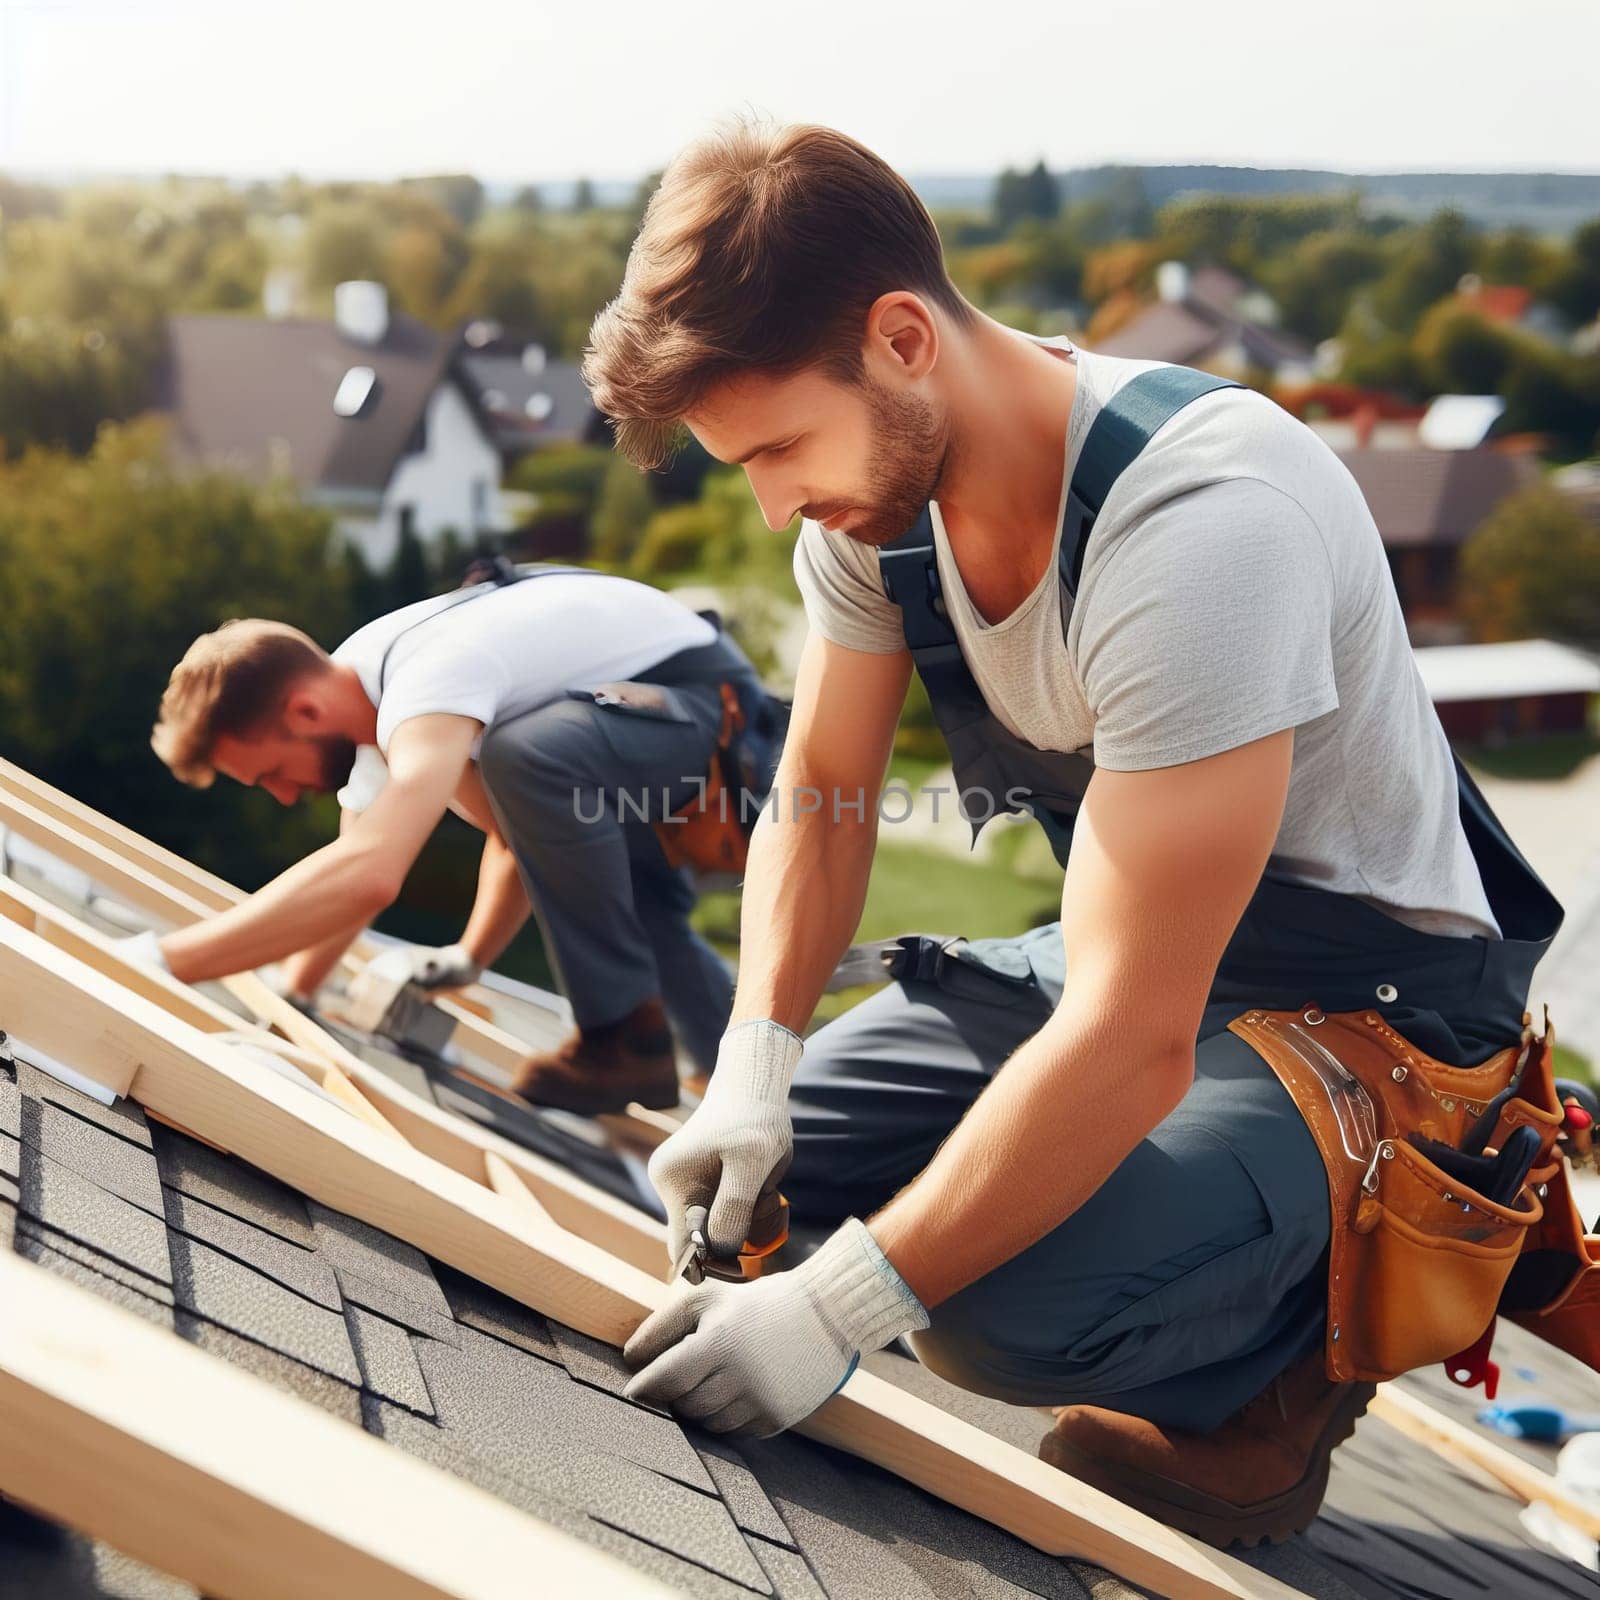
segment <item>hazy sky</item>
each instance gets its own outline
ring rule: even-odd
[[[909,173],[986,172],[1043,157],[1056,168],[1106,161],[1322,166],[1361,171],[1432,169],[1600,171],[1600,4],[1588,0],[1345,0],[1311,7],[1288,0],[1014,0],[1003,4],[821,0],[790,4],[701,0],[567,0],[384,0],[0,0],[0,171],[186,171],[324,176],[467,170],[487,179],[638,177],[723,113],[744,108],[843,127]]]

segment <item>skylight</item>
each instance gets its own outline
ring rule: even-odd
[[[333,408],[337,416],[351,418],[358,416],[372,394],[376,384],[375,370],[367,366],[351,367],[344,375],[333,398]]]

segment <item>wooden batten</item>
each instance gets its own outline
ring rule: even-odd
[[[490,1188],[345,1115],[222,1045],[18,925],[0,919],[0,1015],[22,1038],[91,1072],[107,1057],[132,1076],[131,1096],[324,1203],[393,1233],[427,1253],[579,1331],[618,1346],[671,1290],[563,1227],[535,1229]],[[1175,1600],[1204,1596],[1287,1596],[1294,1590],[1194,1541],[872,1375],[860,1372],[798,1430],[867,1458],[1053,1554],[1082,1556]]]
[[[1600,1512],[1569,1491],[1550,1474],[1500,1446],[1491,1439],[1459,1423],[1393,1383],[1380,1385],[1368,1412],[1448,1460],[1484,1471],[1525,1502],[1547,1504],[1557,1515],[1591,1539],[1600,1539]]]
[[[535,1572],[540,1592],[654,1599],[676,1593],[635,1569],[209,1354],[19,1257],[0,1255],[0,1492],[209,1593],[250,1600],[524,1600]]]

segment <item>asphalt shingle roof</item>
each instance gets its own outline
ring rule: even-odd
[[[756,1594],[803,1600],[1026,1595],[1111,1600],[1134,1592],[1098,1568],[1054,1558],[854,1457],[791,1434],[765,1441],[714,1436],[620,1396],[626,1373],[616,1350],[545,1317],[372,1226],[313,1202],[266,1173],[146,1117],[131,1101],[105,1108],[26,1063],[0,1059],[0,1249],[10,1249],[193,1343],[693,1595],[725,1600]],[[1305,1536],[1243,1558],[1318,1600],[1510,1600],[1594,1596],[1597,1577],[1545,1548],[1520,1526],[1518,1501],[1368,1417],[1337,1454],[1324,1511]],[[375,1040],[358,1038],[363,1054],[412,1090],[572,1167],[637,1203],[637,1176],[580,1121],[518,1105],[441,1059],[403,1060]],[[193,1589],[0,1501],[0,1597],[189,1596]],[[1046,1424],[1039,1415],[954,1388],[896,1352],[879,1352],[864,1365],[1031,1454]],[[1596,1375],[1504,1322],[1496,1354],[1525,1392],[1575,1411],[1596,1411]],[[1404,1380],[1442,1409],[1470,1422],[1482,1398],[1427,1372]],[[1554,1452],[1520,1445],[1547,1470]]]
[[[115,1116],[22,1062],[0,1070],[0,1243],[273,1383],[698,1597],[727,1600],[751,1594],[776,1597],[960,1595],[1088,1597],[1075,1565],[1056,1560],[858,1460],[792,1436],[760,1446],[715,1437],[619,1396],[626,1371],[616,1350],[549,1320],[371,1226],[308,1200],[256,1169],[120,1105]],[[0,1596],[191,1596],[193,1589],[0,1501]]]
[[[333,322],[313,319],[271,319],[213,314],[182,314],[168,319],[168,350],[157,380],[154,406],[171,418],[173,448],[180,459],[200,465],[226,467],[260,479],[284,469],[302,489],[381,493],[413,437],[430,396],[450,376],[457,340],[396,312],[379,344],[367,345],[344,337]],[[346,372],[364,365],[377,376],[373,392],[356,416],[340,417],[333,409],[333,399]]]

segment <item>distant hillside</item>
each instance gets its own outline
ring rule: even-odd
[[[1390,212],[1410,218],[1427,216],[1444,205],[1455,206],[1475,221],[1494,228],[1517,224],[1565,237],[1577,224],[1600,215],[1600,174],[1534,173],[1424,173],[1364,174],[1312,169],[1284,169],[1204,165],[1125,167],[1101,166],[1057,172],[1069,198],[1091,198],[1131,169],[1141,176],[1149,199],[1157,206],[1176,196],[1195,193],[1261,196],[1359,189],[1373,212]],[[918,192],[933,209],[985,209],[990,205],[995,175],[923,174],[911,178]],[[626,182],[598,182],[595,187],[600,204],[619,205],[632,201],[637,185]],[[548,182],[538,186],[547,204],[558,208],[571,203],[572,182]],[[508,199],[515,186],[493,186]]]
[[[1249,196],[1360,190],[1373,211],[1419,218],[1447,205],[1456,207],[1476,222],[1497,227],[1519,224],[1565,236],[1578,223],[1600,215],[1600,175],[1547,173],[1424,173],[1364,174],[1312,169],[1282,169],[1202,165],[1136,167],[1151,202],[1158,206],[1181,195],[1204,193]],[[994,178],[978,176],[921,176],[912,181],[930,207],[988,206]],[[1130,169],[1102,166],[1058,172],[1068,198],[1089,198],[1101,192]]]

